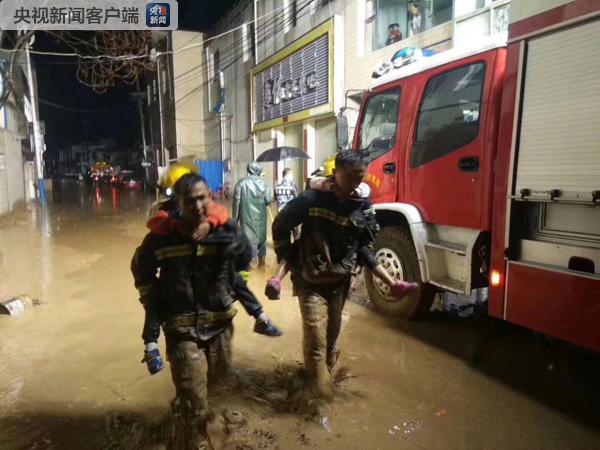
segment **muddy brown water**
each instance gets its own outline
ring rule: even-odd
[[[593,355],[549,342],[525,331],[494,322],[481,333],[479,321],[451,319],[435,314],[426,322],[406,323],[380,316],[368,308],[350,302],[344,311],[340,363],[349,368],[351,377],[344,382],[334,403],[321,407],[317,416],[286,412],[282,385],[292,383],[301,355],[300,313],[286,281],[282,300],[273,303],[261,295],[270,270],[253,272],[250,285],[262,300],[266,311],[286,333],[275,340],[252,333],[252,320],[240,311],[235,320],[235,380],[210,395],[215,417],[210,429],[216,448],[235,449],[589,449],[600,448],[598,362]],[[85,187],[71,182],[57,184],[46,208],[33,204],[0,218],[0,295],[27,294],[43,302],[16,317],[0,316],[0,449],[163,449],[168,431],[169,405],[174,393],[168,370],[151,377],[140,362],[143,348],[140,336],[143,316],[129,270],[130,257],[145,233],[144,222],[150,199],[142,193]],[[358,303],[367,303],[359,283]]]

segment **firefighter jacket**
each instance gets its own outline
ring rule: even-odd
[[[167,236],[149,233],[135,253],[131,265],[136,287],[146,310],[145,341],[158,337],[160,324],[164,322],[166,334],[170,323],[177,324],[174,328],[183,329],[192,333],[191,337],[206,340],[217,334],[226,327],[236,312],[231,306],[234,300],[234,291],[238,272],[248,269],[252,253],[248,240],[238,229],[233,220],[224,225],[216,228],[201,242],[195,243],[175,233]]]
[[[373,242],[378,229],[374,210],[367,198],[351,198],[341,201],[334,193],[307,190],[287,205],[277,216],[272,227],[274,246],[278,259],[285,259],[289,263],[292,273],[295,287],[335,287],[347,282],[357,266],[364,265],[371,269],[375,268],[378,264],[373,254]],[[290,240],[290,234],[294,228],[302,223],[301,238],[292,244]]]

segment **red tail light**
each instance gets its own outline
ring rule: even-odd
[[[491,286],[496,287],[500,285],[501,283],[501,275],[499,271],[497,270],[492,270],[490,277],[490,282]]]

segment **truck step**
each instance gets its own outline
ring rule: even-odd
[[[466,256],[467,247],[465,245],[444,241],[430,241],[426,243],[426,247],[431,248],[440,249],[448,252],[457,254],[462,256]]]
[[[446,277],[438,280],[430,280],[429,283],[437,286],[447,291],[453,292],[459,294],[471,294],[469,293],[465,293],[465,286],[464,282]]]

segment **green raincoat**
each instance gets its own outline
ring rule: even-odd
[[[248,164],[247,171],[249,175],[240,180],[235,186],[233,202],[233,219],[239,222],[244,232],[254,247],[267,241],[267,207],[273,200],[273,193],[271,189],[261,177],[262,169],[258,163],[253,162]]]

